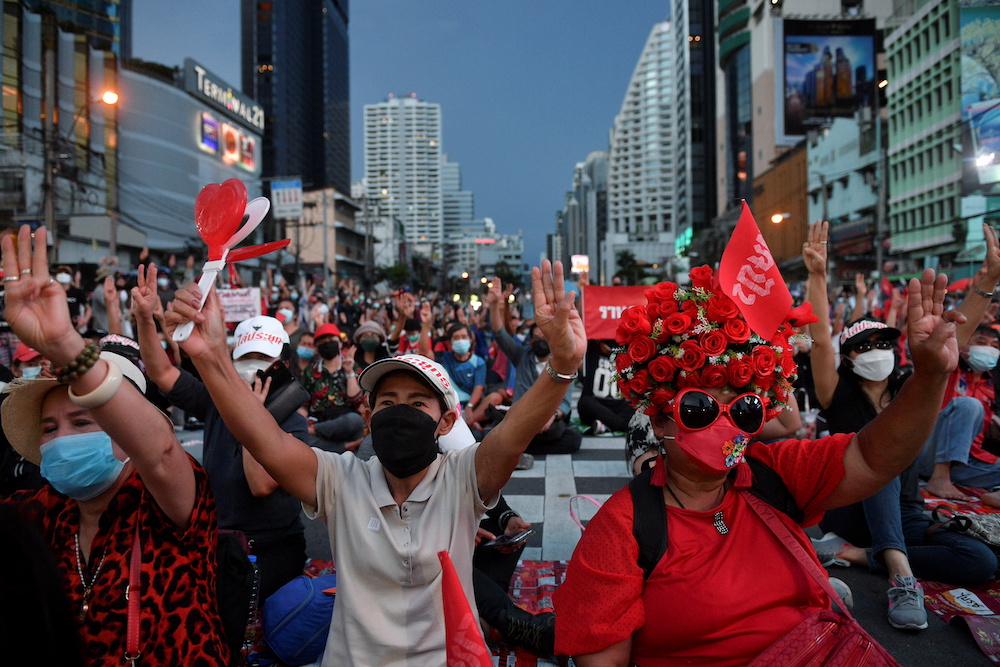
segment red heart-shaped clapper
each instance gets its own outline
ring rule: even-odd
[[[208,247],[210,260],[221,259],[225,244],[235,233],[242,221],[247,203],[247,191],[243,183],[237,179],[230,179],[221,184],[211,184],[204,187],[197,197],[195,208],[195,220],[197,229],[201,237]]]

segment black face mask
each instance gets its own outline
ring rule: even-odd
[[[317,351],[323,359],[328,360],[334,359],[339,355],[340,349],[340,345],[338,341],[327,341],[316,346]]]
[[[550,347],[546,340],[536,339],[531,342],[531,352],[538,358],[547,357],[550,353]]]
[[[404,479],[425,469],[435,460],[439,452],[435,431],[438,424],[433,418],[418,409],[404,404],[384,408],[373,414],[371,421],[371,431],[373,448],[383,467],[397,478]]]

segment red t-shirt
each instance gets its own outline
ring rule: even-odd
[[[88,667],[117,667],[124,664],[127,630],[127,603],[125,596],[136,521],[141,521],[140,628],[139,646],[142,656],[137,664],[212,667],[226,667],[230,651],[223,641],[221,621],[216,610],[216,512],[205,471],[191,458],[196,480],[196,499],[188,527],[182,532],[172,523],[147,492],[137,472],[133,472],[112,499],[101,518],[84,573],[89,582],[103,556],[89,604],[89,610],[80,629],[83,658]],[[50,545],[65,585],[71,610],[78,614],[83,604],[83,583],[78,572],[75,536],[79,530],[79,505],[48,485],[36,492],[21,492],[4,501],[19,507],[26,518],[37,522]]]
[[[827,595],[757,515],[737,489],[731,487],[719,508],[708,511],[683,510],[668,506],[668,550],[646,582],[637,563],[639,547],[632,533],[633,515],[631,495],[627,487],[613,495],[589,524],[569,563],[566,579],[554,595],[557,652],[570,655],[593,654],[632,636],[632,661],[641,667],[679,665],[744,665],[815,611],[831,607]],[[815,524],[822,516],[821,504],[844,477],[843,454],[853,434],[839,434],[815,441],[787,441],[768,445],[752,444],[752,455],[778,472],[804,514],[803,526]],[[810,538],[788,516],[777,513],[811,554]],[[714,514],[721,509],[730,533],[721,536],[713,524]]]
[[[970,451],[970,456],[978,460],[991,465],[996,463],[1000,458],[983,449],[982,445],[986,431],[991,421],[994,409],[995,390],[990,373],[978,373],[957,368],[950,376],[942,408],[957,396],[965,396],[975,398],[983,404],[985,413],[982,427],[973,442]]]

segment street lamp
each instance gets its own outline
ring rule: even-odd
[[[58,145],[60,140],[69,141],[75,150],[76,142],[72,140],[73,133],[84,111],[92,104],[116,105],[119,99],[118,93],[106,89],[99,98],[89,101],[78,108],[74,114],[73,121],[64,138],[58,130],[53,113],[46,115],[44,194],[44,223],[52,240],[52,263],[58,263],[58,230],[55,219],[55,192],[54,188],[56,172],[59,162]],[[117,211],[113,210],[110,217],[111,222],[109,234],[109,255],[116,255]]]
[[[790,217],[792,217],[790,213],[784,212],[786,213],[776,213],[772,215],[770,219],[773,224],[779,224]]]

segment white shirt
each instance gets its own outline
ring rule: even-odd
[[[314,448],[318,461],[316,489],[317,508],[304,506],[307,516],[326,520],[338,577],[336,600],[322,667],[393,665],[440,667],[446,664],[444,620],[438,551],[448,550],[473,613],[477,613],[472,587],[472,554],[480,515],[495,505],[499,493],[486,504],[479,498],[475,464],[477,445],[440,455],[401,507],[395,504],[377,456],[363,462],[351,453],[335,454]]]

